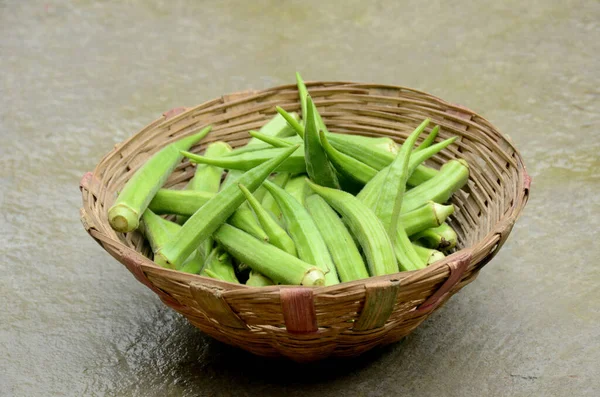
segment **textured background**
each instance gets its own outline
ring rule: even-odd
[[[600,90],[600,3],[593,1],[337,1],[179,1],[0,0],[0,318],[0,396],[68,395],[185,396],[201,395],[372,396],[412,395],[433,396],[596,396],[600,394],[600,268],[599,263],[600,181]],[[194,105],[229,92],[294,82],[296,69],[308,80],[348,80],[402,85],[420,89],[476,110],[512,138],[524,157],[533,180],[531,201],[499,255],[465,288],[404,341],[354,360],[330,361],[304,366],[258,358],[211,340],[165,306],[85,234],[77,216],[81,201],[77,183],[112,147],[170,108]]]

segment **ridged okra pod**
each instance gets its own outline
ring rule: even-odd
[[[369,181],[377,174],[377,170],[339,151],[332,146],[328,140],[327,135],[322,131],[320,131],[320,138],[321,144],[329,160],[338,172],[356,183],[365,184]]]
[[[274,198],[281,210],[285,221],[286,228],[289,234],[294,241],[299,258],[320,268],[325,274],[325,285],[331,285],[339,283],[339,280],[335,266],[324,241],[313,219],[305,208],[295,199],[281,188],[270,182],[265,182],[264,185]]]
[[[411,236],[424,230],[436,227],[442,224],[447,218],[449,216],[454,213],[454,207],[452,204],[448,205],[439,204],[429,200],[427,203],[409,212],[401,214],[400,224],[405,228],[407,235]]]
[[[136,171],[119,193],[115,202],[108,211],[108,218],[112,228],[119,232],[129,232],[134,230],[138,227],[141,216],[156,193],[164,184],[182,158],[180,151],[189,149],[207,135],[211,128],[210,126],[205,128],[198,133],[181,139],[165,147],[155,154]]]
[[[354,196],[346,192],[320,186],[308,181],[309,186],[343,217],[346,224],[350,230],[358,240],[366,259],[369,272],[371,276],[376,276],[397,273],[399,269],[392,244],[383,225],[372,210],[362,203]]]
[[[307,98],[307,114],[304,139],[304,153],[306,165],[306,170],[311,180],[320,185],[333,188],[340,188],[339,182],[335,172],[321,144],[319,134],[319,125],[317,117],[317,111],[309,95]]]
[[[217,194],[217,193],[186,190],[182,190],[160,189],[149,204],[148,208],[157,214],[174,214],[184,216],[190,216]]]
[[[377,199],[373,208],[375,213],[382,222],[393,244],[396,237],[401,208],[407,181],[409,174],[409,161],[414,144],[419,136],[431,120],[427,119],[416,128],[407,138],[400,151],[390,166],[380,189]]]
[[[235,258],[249,266],[254,270],[268,277],[274,281],[282,284],[311,286],[324,284],[325,278],[322,270],[311,264],[305,262],[268,243],[263,242],[240,230],[230,225],[226,224],[220,227],[213,236],[220,245]]]
[[[457,160],[451,160],[444,164],[437,175],[430,180],[412,189],[406,193],[402,209],[402,212],[408,212],[414,210],[428,201],[434,201],[438,203],[446,203],[450,197],[467,183],[469,175],[469,166],[465,160],[461,159]]]
[[[200,274],[206,276],[224,281],[235,283],[239,283],[234,270],[231,258],[227,253],[223,252],[222,248],[216,246],[210,253],[205,262]]]
[[[367,278],[369,277],[368,271],[357,246],[355,244],[352,236],[338,215],[323,198],[317,195],[312,195],[306,199],[306,207],[313,218],[325,242],[335,264],[340,280],[344,282]]]

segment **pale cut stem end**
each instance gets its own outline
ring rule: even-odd
[[[432,253],[427,262],[427,265],[429,265],[434,263],[446,257],[445,256],[442,252],[441,252],[437,250],[432,250]]]
[[[313,268],[307,271],[302,280],[301,284],[305,286],[321,286],[325,284],[325,278],[324,274],[319,268]]]
[[[436,219],[438,223],[438,225],[441,225],[448,217],[454,213],[455,209],[454,205],[450,204],[451,205],[444,205],[436,203],[434,203],[434,211]]]
[[[138,213],[128,206],[124,204],[118,204],[111,207],[108,212],[109,223],[114,230],[118,232],[130,232],[138,228],[139,224],[139,217]]]

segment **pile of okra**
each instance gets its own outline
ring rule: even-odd
[[[314,104],[301,77],[296,74],[302,117],[278,107],[275,116],[257,131],[250,131],[251,138],[245,146],[234,148],[222,141],[209,143],[202,156],[187,152],[210,132],[210,125],[197,133],[170,144],[158,152],[136,171],[119,193],[108,213],[110,225],[118,232],[142,231],[152,250],[154,262],[163,267],[250,286],[285,285],[325,286],[376,276],[421,269],[442,258],[456,247],[457,235],[446,220],[455,210],[449,199],[468,181],[469,167],[464,159],[453,159],[443,164],[439,170],[425,165],[425,161],[453,143],[456,137],[436,142],[440,126],[435,126],[416,144],[430,123],[428,118],[413,131],[401,145],[386,137],[370,137],[329,132]],[[184,156],[196,165],[195,175],[182,190],[166,189],[162,186]]]

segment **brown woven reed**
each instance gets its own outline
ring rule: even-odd
[[[247,131],[258,128],[274,115],[275,106],[279,105],[289,111],[300,111],[296,86],[288,85],[260,91],[249,91],[227,95],[188,109],[180,108],[170,111],[115,148],[100,161],[93,173],[86,173],[81,182],[83,202],[81,218],[86,231],[109,253],[126,266],[137,279],[156,293],[165,304],[187,317],[191,323],[218,340],[264,356],[283,356],[299,361],[317,360],[330,356],[356,356],[374,347],[397,341],[411,332],[452,295],[474,279],[481,268],[493,258],[505,241],[528,199],[530,180],[522,160],[515,147],[486,120],[472,111],[416,90],[392,86],[338,82],[314,82],[307,85],[329,129],[334,132],[391,137],[400,143],[426,116],[441,126],[440,139],[458,135],[458,141],[428,162],[435,167],[452,158],[465,158],[471,166],[471,175],[467,186],[452,198],[457,210],[450,222],[458,233],[460,250],[441,261],[420,271],[400,273],[326,287],[311,288],[278,286],[253,288],[160,268],[149,259],[150,250],[139,232],[122,234],[112,231],[107,219],[107,210],[115,200],[115,194],[141,164],[162,147],[209,124],[213,125],[213,132],[192,150],[199,153],[211,141],[224,140],[235,146],[243,145],[248,139]],[[176,188],[184,185],[193,175],[193,167],[186,162],[180,165],[166,183],[166,187]]]

